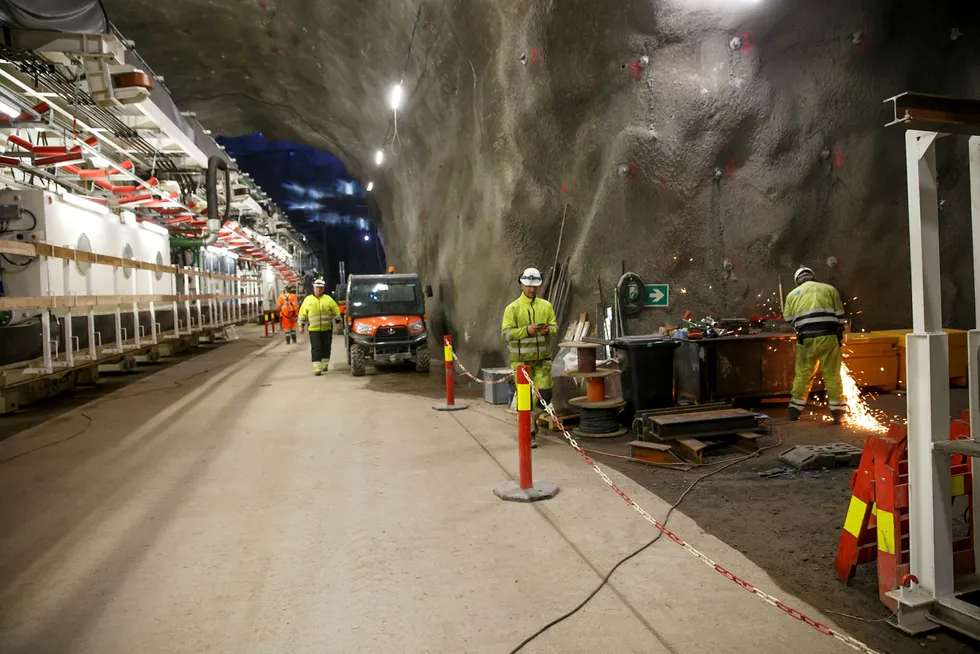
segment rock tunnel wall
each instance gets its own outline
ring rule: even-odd
[[[437,289],[435,324],[454,331],[463,358],[473,364],[500,360],[499,318],[504,305],[519,293],[515,278],[524,265],[551,266],[564,207],[568,206],[562,252],[571,257],[575,311],[594,310],[601,284],[606,301],[624,266],[650,282],[670,282],[673,294],[670,311],[648,310],[632,332],[647,330],[686,311],[743,316],[771,309],[779,271],[788,285],[794,267],[804,262],[841,288],[858,328],[898,328],[911,324],[904,133],[883,129],[890,111],[881,101],[906,90],[980,97],[980,24],[969,2],[887,0],[426,0],[407,68],[403,69],[418,4],[407,0],[172,0],[105,0],[110,17],[166,82],[180,106],[193,109],[214,132],[230,135],[259,130],[271,137],[306,142],[336,153],[362,181],[375,180],[375,204],[390,262],[402,270],[416,270]],[[966,142],[958,137],[940,142],[944,317],[949,326],[970,327],[973,313]],[[407,104],[398,115],[396,140],[385,95],[404,70]],[[386,138],[390,154],[379,172],[372,157]]]

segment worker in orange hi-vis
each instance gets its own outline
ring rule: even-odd
[[[297,336],[296,334],[297,318],[299,309],[299,305],[297,297],[293,292],[293,285],[287,284],[283,292],[278,298],[277,307],[280,316],[282,328],[286,336],[286,343],[296,343]]]

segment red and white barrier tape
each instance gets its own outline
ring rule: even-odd
[[[483,385],[496,385],[510,380],[514,376],[513,372],[506,376],[498,380],[492,381],[481,380],[469,373],[462,364],[454,351],[452,354],[454,361],[459,368],[462,374],[473,381]]]
[[[638,505],[604,473],[568,432],[555,413],[552,406],[544,400],[528,374],[524,373],[527,380],[539,401],[570,444],[614,492],[656,528],[678,545],[716,571],[745,590],[757,596],[764,601],[827,636],[831,636],[852,648],[866,654],[881,654],[859,640],[814,620],[798,610],[786,605],[782,601],[741,579],[683,540],[650,515],[647,511]]]

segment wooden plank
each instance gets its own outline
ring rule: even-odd
[[[28,257],[34,257],[38,255],[34,244],[25,242],[21,242],[12,240],[0,239],[0,253]]]
[[[18,310],[23,309],[54,308],[55,297],[35,296],[22,297],[24,298],[8,297],[0,297],[0,310]]]
[[[123,267],[123,259],[119,257],[110,256],[106,255],[98,255],[97,263],[105,265],[110,265],[116,267]]]

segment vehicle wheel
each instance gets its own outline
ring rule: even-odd
[[[352,345],[349,351],[349,361],[353,377],[360,377],[365,375],[365,353],[364,349],[356,345]]]
[[[415,366],[416,372],[423,373],[428,373],[430,369],[430,354],[428,346],[424,345],[416,349],[415,356]]]

